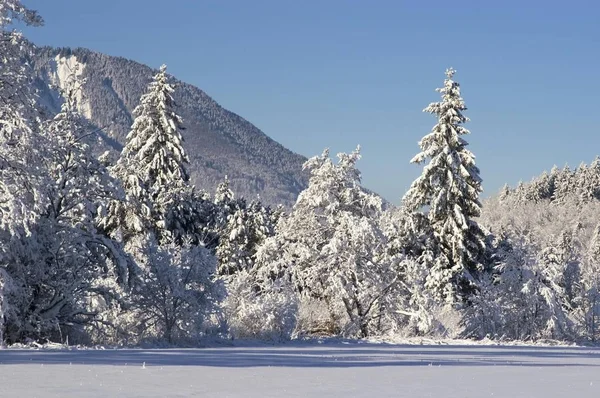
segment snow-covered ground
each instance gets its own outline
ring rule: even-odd
[[[292,343],[275,346],[247,346],[195,349],[42,350],[20,349],[0,350],[0,397],[309,397],[529,397],[600,397],[600,349],[580,347],[493,346],[477,345],[391,345],[387,344],[334,342],[330,343]]]

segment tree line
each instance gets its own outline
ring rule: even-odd
[[[86,344],[103,343],[131,345],[155,341],[191,345],[206,337],[283,339],[325,335],[358,338],[392,335],[530,340],[551,339],[594,342],[598,336],[600,227],[597,223],[600,173],[599,161],[573,171],[556,169],[514,189],[505,187],[499,195],[481,204],[482,181],[473,155],[467,148],[466,107],[453,69],[447,69],[440,100],[424,108],[437,119],[433,129],[419,141],[420,151],[411,162],[424,165],[422,174],[414,181],[397,208],[385,206],[379,196],[362,188],[359,169],[360,148],[332,159],[328,150],[303,164],[310,181],[291,209],[264,205],[259,198],[250,201],[235,196],[226,177],[212,194],[191,185],[187,168],[190,161],[180,132],[185,123],[176,111],[173,95],[175,89],[164,65],[156,73],[133,113],[134,120],[119,158],[95,156],[90,148],[98,133],[79,112],[85,81],[75,69],[61,87],[62,105],[59,113],[50,116],[38,99],[21,33],[8,28],[16,21],[35,26],[43,22],[40,16],[16,0],[1,0],[0,5],[1,40],[0,91],[0,327],[3,342],[54,341]]]

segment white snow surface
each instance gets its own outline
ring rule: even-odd
[[[71,75],[74,74],[79,79],[82,75],[86,65],[78,61],[76,56],[72,55],[65,57],[58,55],[55,58],[55,63],[50,73],[51,83],[64,91],[67,87],[68,80],[72,78]],[[91,106],[88,100],[84,97],[83,90],[79,90],[76,94],[77,104],[78,111],[85,117],[89,119],[91,118],[92,114]]]
[[[403,345],[337,341],[316,343],[296,342],[270,346],[263,344],[191,349],[126,349],[86,350],[10,349],[0,350],[0,397],[308,397],[528,397],[600,397],[600,348],[560,346],[437,345]]]

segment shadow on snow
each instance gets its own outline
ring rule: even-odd
[[[12,349],[0,350],[0,366],[5,365],[43,364],[50,365],[100,365],[141,366],[142,362],[149,366],[196,366],[237,368],[242,367],[328,367],[335,368],[405,366],[515,366],[540,367],[579,367],[600,366],[600,349],[580,347],[449,346],[427,346],[372,344],[342,344],[328,345],[285,344],[272,347],[234,347],[220,348],[172,349],[48,350]]]

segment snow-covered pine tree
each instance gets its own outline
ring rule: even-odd
[[[131,130],[127,137],[127,142],[122,152],[120,163],[126,163],[132,157],[138,160],[139,165],[143,168],[137,172],[154,200],[164,191],[187,182],[189,178],[185,165],[190,162],[183,148],[183,139],[180,132],[182,128],[182,118],[174,111],[175,104],[172,95],[174,87],[169,83],[165,65],[162,65],[150,84],[147,91],[140,99],[140,104],[133,112],[136,117]]]
[[[233,191],[231,190],[228,176],[226,175],[216,188],[214,196],[214,201],[216,208],[216,227],[220,236],[224,234],[228,223],[229,217],[235,213],[238,209],[247,207],[244,198],[236,199]]]
[[[467,109],[461,96],[459,84],[452,79],[456,71],[450,67],[446,72],[444,87],[436,90],[441,93],[442,101],[430,104],[424,111],[432,114],[438,118],[438,122],[429,133],[418,143],[422,151],[411,160],[412,163],[430,162],[424,167],[422,175],[414,181],[403,199],[404,206],[410,211],[426,211],[438,245],[434,263],[427,278],[427,286],[446,300],[452,302],[459,296],[464,299],[474,292],[478,274],[482,269],[481,258],[485,250],[484,233],[474,218],[480,215],[481,204],[478,197],[482,190],[479,170],[475,164],[475,157],[467,148],[467,143],[461,136],[470,133],[463,125],[469,119],[462,114]]]
[[[571,194],[575,196],[579,202],[584,202],[590,199],[586,188],[588,185],[587,179],[588,177],[588,169],[587,165],[583,162],[581,162],[578,167],[574,170],[572,180],[572,190]]]
[[[385,297],[387,308],[395,308],[395,311],[386,311],[386,315],[390,318],[390,328],[402,329],[402,333],[412,335],[420,335],[440,332],[444,328],[435,317],[443,312],[444,308],[435,302],[432,292],[426,288],[427,275],[434,261],[432,246],[434,246],[433,234],[426,215],[418,212],[411,212],[402,207],[395,211],[389,209],[384,215],[384,230],[387,241],[387,254],[390,264],[397,273],[399,278],[398,288]]]
[[[504,184],[502,188],[500,189],[499,194],[499,200],[501,201],[505,201],[510,199],[511,195],[513,192],[508,184]]]
[[[582,163],[575,172],[575,179],[576,191],[579,198],[584,204],[593,200],[597,200],[600,196],[598,194],[600,191],[600,158],[596,157],[592,163],[588,166]]]
[[[175,111],[175,105],[172,95],[174,88],[169,82],[164,64],[150,83],[147,92],[140,98],[140,103],[133,112],[135,119],[120,157],[112,172],[122,183],[127,195],[126,203],[113,202],[103,224],[105,228],[115,234],[116,230],[122,235],[131,235],[149,228],[155,232],[159,239],[165,234],[181,234],[182,231],[170,231],[186,224],[167,218],[180,213],[168,211],[175,206],[182,206],[181,200],[187,196],[189,178],[186,166],[189,161],[183,147],[183,139],[181,135],[182,121]]]
[[[269,207],[264,207],[258,199],[248,204],[242,199],[235,199],[233,193],[229,188],[228,178],[218,186],[215,196],[215,204],[218,208],[219,219],[221,219],[219,231],[220,237],[217,249],[218,273],[225,283],[228,293],[223,305],[231,335],[235,338],[251,338],[284,339],[289,337],[295,324],[295,296],[288,283],[272,283],[274,279],[256,269],[257,251],[269,237],[273,236],[276,221],[281,217],[282,208],[272,212]]]
[[[512,193],[513,198],[515,202],[517,202],[521,203],[527,201],[527,195],[528,197],[527,188],[525,184],[521,179]]]
[[[557,339],[573,338],[572,321],[569,316],[569,293],[570,285],[568,280],[569,264],[569,259],[571,248],[564,232],[561,237],[561,241],[554,245],[543,249],[539,254],[536,262],[534,275],[525,285],[523,290],[530,294],[536,294],[539,298],[538,316],[545,318],[545,325],[537,331],[542,337]],[[538,304],[531,301],[529,305],[538,306]]]
[[[253,267],[257,248],[264,242],[264,240],[274,234],[274,226],[272,223],[271,212],[270,208],[263,206],[259,200],[254,200],[248,205],[238,206],[234,213],[229,215],[226,226],[223,228],[222,233],[217,250],[217,257],[219,261],[218,274],[225,276],[231,276],[242,270],[248,270]]]
[[[542,175],[532,181],[526,189],[525,196],[525,200],[537,202],[543,200],[549,200],[552,196],[553,191],[554,193],[554,179],[553,175],[549,174],[545,171],[542,174]]]
[[[280,215],[273,215],[274,211],[269,206],[265,206],[261,203],[260,198],[254,199],[256,200],[251,201],[247,208],[253,233],[249,240],[252,246],[252,252],[255,253],[257,247],[267,238],[274,235],[275,231],[276,223]]]
[[[227,175],[226,175],[221,183],[219,183],[215,191],[214,200],[217,205],[225,207],[231,203],[234,199],[234,194],[229,185],[230,185],[229,179]]]
[[[539,295],[538,280],[536,273],[536,262],[525,239],[517,234],[503,232],[495,237],[493,258],[494,264],[493,272],[484,275],[483,283],[480,283],[480,292],[473,300],[464,318],[465,328],[463,334],[469,337],[482,338],[488,337],[492,338],[501,337],[522,340],[530,339],[537,335],[543,321],[538,314],[542,314],[544,305],[543,300]]]
[[[555,188],[552,200],[557,203],[561,203],[565,201],[574,191],[575,187],[575,180],[574,175],[567,163],[563,169],[559,171],[556,175],[555,182]]]
[[[173,195],[172,205],[168,207],[167,212],[164,217],[168,222],[165,227],[172,235],[172,239],[176,242],[183,242],[187,240],[196,245],[200,244],[214,252],[215,249],[219,242],[219,208],[211,199],[209,194],[202,190],[196,190],[193,185],[189,188],[184,187],[176,191],[177,195]]]
[[[586,198],[600,200],[600,157],[597,156],[590,165],[587,170],[588,174],[587,181],[588,185],[586,188]]]

